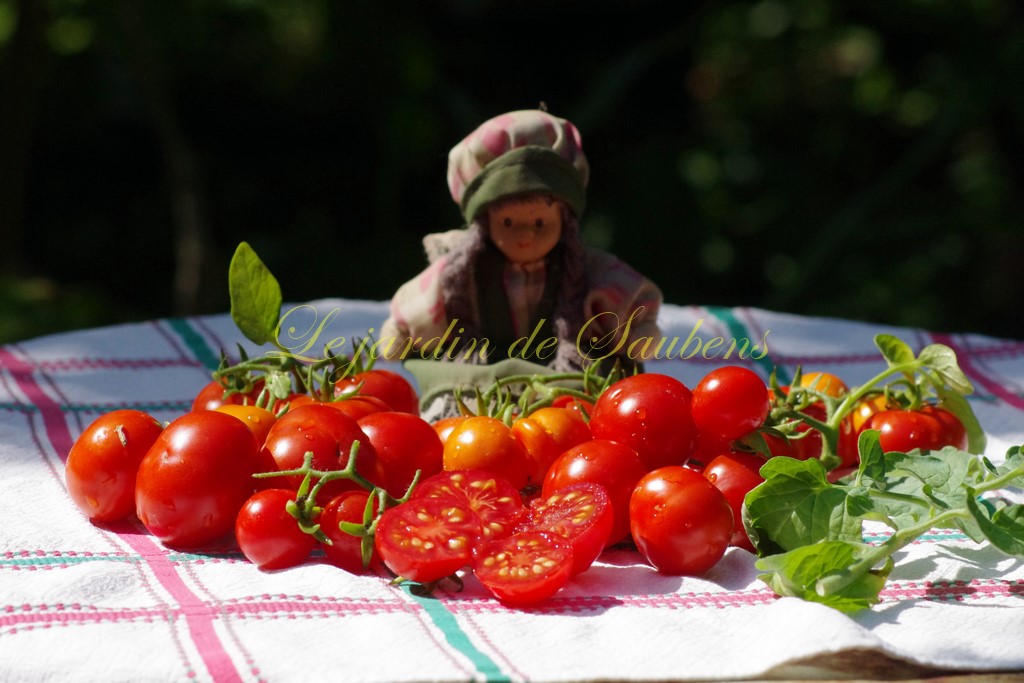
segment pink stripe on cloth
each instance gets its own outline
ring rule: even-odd
[[[103,622],[117,622],[145,620],[154,621],[166,618],[166,610],[160,608],[113,610],[108,611],[77,604],[59,604],[55,605],[23,605],[19,611],[0,615],[0,628],[12,633],[22,627],[48,626],[54,624],[93,624]]]
[[[159,582],[178,604],[184,616],[193,642],[214,681],[238,681],[243,680],[213,626],[219,611],[193,593],[178,574],[173,563],[167,558],[167,552],[146,535],[135,533],[125,533],[120,536],[135,551],[141,556]]]
[[[532,613],[568,614],[621,607],[655,609],[675,609],[713,608],[718,609],[772,603],[779,597],[766,586],[761,589],[738,591],[720,591],[704,593],[664,594],[597,595],[593,596],[554,597],[528,609]],[[458,599],[445,601],[446,606],[453,612],[481,613],[511,611],[508,607],[491,600],[471,600]]]
[[[951,581],[891,582],[880,594],[882,602],[890,602],[907,600],[952,601],[1005,597],[1024,597],[1024,580],[1004,581],[989,579],[976,579],[969,581]]]
[[[972,362],[968,350],[954,342],[952,335],[941,333],[931,333],[933,340],[949,347],[955,352],[960,366],[964,373],[1002,401],[1020,410],[1024,410],[1024,399],[1020,396],[987,375]]]
[[[178,359],[155,358],[131,359],[93,358],[84,358],[40,361],[34,364],[36,368],[50,372],[91,370],[96,369],[133,369],[179,367],[202,367],[202,363],[185,357]]]
[[[8,347],[0,347],[0,367],[6,367],[18,387],[41,414],[48,439],[56,451],[62,462],[66,460],[68,453],[74,443],[62,410],[60,404],[49,396],[36,381],[33,376],[36,368],[33,364],[23,360],[10,351]]]
[[[189,590],[162,549],[149,537],[135,533],[126,533],[121,536],[133,549],[141,555],[156,577],[182,609],[193,641],[213,679],[219,681],[237,681],[241,678],[213,627],[215,614],[211,607]],[[18,357],[7,347],[0,347],[0,366],[7,368],[18,387],[41,414],[47,438],[63,462],[74,442],[60,405],[45,392],[35,378],[36,366]]]

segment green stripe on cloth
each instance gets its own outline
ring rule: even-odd
[[[212,371],[217,369],[220,364],[220,356],[218,352],[210,348],[203,337],[191,326],[187,319],[179,318],[171,318],[166,321],[172,329],[181,337],[198,361]]]
[[[487,682],[503,683],[511,681],[510,677],[504,674],[496,663],[474,645],[460,626],[452,613],[438,599],[418,595],[406,585],[404,589],[424,610],[434,623],[441,631],[450,645],[467,658]]]
[[[735,316],[732,309],[726,307],[708,306],[706,310],[726,325],[731,335],[736,339],[752,339],[751,330]],[[784,368],[776,366],[769,353],[761,357],[754,359],[769,375],[774,369],[779,384],[788,384],[792,378]]]

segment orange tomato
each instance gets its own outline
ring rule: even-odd
[[[498,419],[486,416],[475,416],[467,418],[453,429],[445,443],[443,453],[443,467],[444,471],[479,470],[504,478],[518,490],[524,488],[529,480],[529,464],[526,450],[507,425]]]
[[[460,415],[442,418],[432,423],[432,426],[441,439],[442,444],[446,442],[452,431],[460,424],[468,418],[468,416]]]
[[[572,409],[556,407],[545,407],[514,421],[511,429],[513,434],[525,447],[529,463],[529,484],[541,485],[549,467],[564,452],[592,438],[589,427],[580,414]]]
[[[836,398],[848,393],[849,390],[846,384],[837,376],[833,374],[825,372],[810,372],[802,375],[800,384],[802,387],[809,388],[831,397]]]
[[[864,398],[860,401],[849,415],[853,428],[854,433],[859,435],[866,425],[875,414],[889,409],[885,394],[878,394]]]
[[[253,405],[242,405],[226,404],[215,408],[216,411],[231,415],[242,421],[250,430],[256,438],[261,447],[264,443],[268,433],[276,420],[275,416],[267,410]]]

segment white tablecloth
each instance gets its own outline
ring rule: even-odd
[[[235,552],[192,554],[166,550],[139,526],[100,527],[87,522],[68,498],[63,481],[63,461],[75,437],[101,413],[124,407],[144,409],[164,421],[186,412],[195,393],[207,382],[222,348],[232,354],[242,339],[227,314],[124,325],[52,336],[0,346],[0,681],[76,680],[357,681],[504,681],[682,680],[780,676],[848,669],[896,671],[902,666],[972,671],[1024,670],[1024,564],[952,531],[934,531],[900,553],[880,605],[851,617],[822,606],[778,597],[756,579],[752,555],[735,548],[703,578],[661,577],[627,549],[612,550],[553,599],[533,610],[512,610],[498,604],[470,577],[464,590],[423,598],[389,585],[385,576],[354,576],[316,560],[295,569],[262,573]],[[784,382],[797,365],[835,373],[855,385],[884,368],[872,339],[877,332],[892,332],[916,348],[937,341],[952,346],[977,390],[970,400],[989,437],[988,455],[998,462],[1010,445],[1024,443],[1024,343],[963,334],[941,334],[844,321],[781,315],[761,310],[665,306],[660,323],[667,334],[680,337],[673,358],[648,363],[647,371],[671,374],[691,387],[716,364],[744,362],[765,375],[775,366]],[[387,314],[384,302],[328,300],[314,303],[321,317],[336,311],[321,339],[364,336]],[[764,341],[769,353],[760,360],[721,357],[731,341]],[[695,331],[708,357],[678,358],[694,350]],[[718,336],[727,343],[707,351],[706,342]]]

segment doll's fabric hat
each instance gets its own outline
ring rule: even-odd
[[[564,201],[577,216],[581,215],[585,202],[585,190],[589,176],[589,166],[582,149],[579,132],[572,123],[539,110],[523,110],[503,114],[485,122],[450,151],[447,178],[452,198],[460,207],[467,223],[472,221],[484,206],[500,198],[535,192],[551,194]]]

